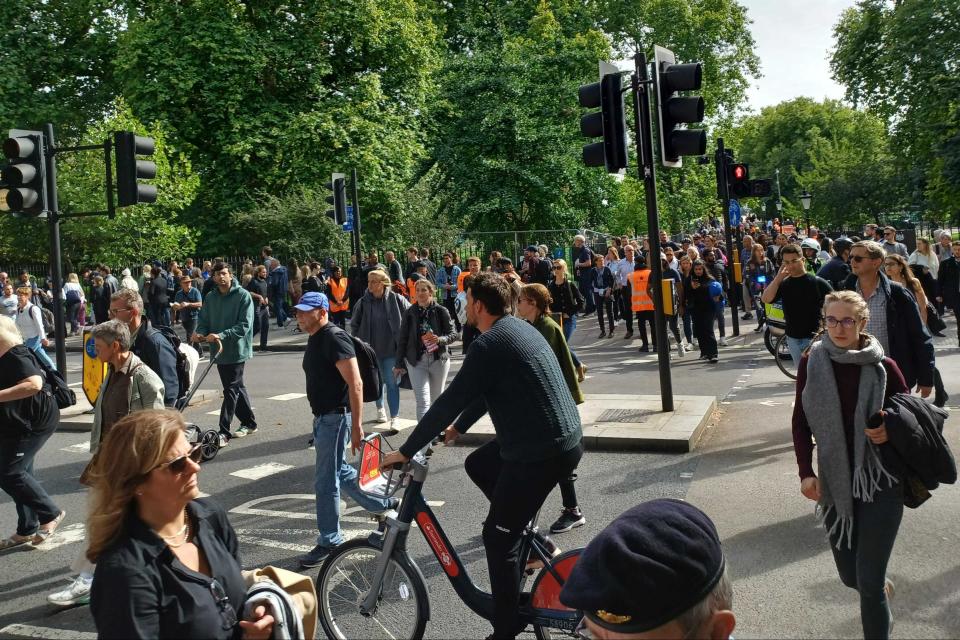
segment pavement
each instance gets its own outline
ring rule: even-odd
[[[564,550],[587,544],[609,521],[633,505],[658,497],[683,498],[705,510],[718,527],[734,584],[737,638],[862,638],[856,593],[840,584],[823,531],[814,521],[812,504],[800,495],[790,427],[794,389],[747,326],[748,334],[731,340],[714,366],[690,357],[673,360],[671,371],[675,396],[710,396],[716,403],[692,452],[590,449],[578,468],[577,492],[587,523],[554,539]],[[306,448],[311,415],[304,399],[300,353],[259,353],[245,371],[260,427],[256,435],[234,441],[201,468],[200,489],[226,508],[239,541],[244,568],[274,565],[295,570],[297,558],[312,546],[316,534],[313,512],[313,451]],[[68,584],[70,563],[82,549],[85,490],[76,482],[90,455],[83,448],[87,434],[55,432],[36,459],[36,475],[68,515],[62,527],[42,548],[13,550],[0,556],[0,638],[94,638],[95,629],[87,606],[59,610],[46,603],[45,595]],[[888,571],[898,587],[893,605],[895,638],[960,638],[960,528],[960,486],[943,486],[918,510],[907,510]],[[480,534],[487,501],[463,473],[463,462],[475,445],[438,446],[423,491],[472,579],[483,590],[489,585]],[[586,396],[659,396],[657,367],[620,338],[598,340],[596,322],[590,318],[579,326],[571,344],[590,369],[583,387]],[[410,535],[409,552],[426,577],[432,606],[426,638],[483,638],[491,626],[470,611],[457,597],[421,535]],[[948,319],[948,338],[937,340],[937,361],[952,397],[945,433],[953,451],[960,451],[960,359],[954,319]],[[348,499],[342,524],[346,537],[366,535],[373,523]],[[217,403],[213,401],[186,409],[186,418],[200,424],[216,425]],[[13,503],[0,493],[0,535],[10,535],[16,522]],[[546,501],[539,520],[544,527],[558,515],[561,503],[557,490]],[[414,416],[412,393],[402,391],[400,416]],[[387,439],[396,447],[404,442],[405,431]],[[453,360],[453,374],[462,360],[458,353]],[[627,411],[630,400],[621,400],[618,408]],[[365,416],[375,415],[373,405],[366,405]],[[69,363],[76,367],[80,360],[72,353]]]

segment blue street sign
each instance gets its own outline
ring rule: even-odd
[[[735,199],[731,199],[729,206],[729,218],[731,226],[738,226],[741,222],[741,207],[739,202]]]
[[[343,232],[353,232],[353,209],[352,205],[346,205],[346,216],[347,220],[344,224],[342,228]]]

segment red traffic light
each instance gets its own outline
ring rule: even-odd
[[[739,181],[747,179],[747,169],[745,165],[739,164],[733,166],[733,175],[734,179]]]

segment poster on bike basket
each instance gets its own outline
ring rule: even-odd
[[[362,448],[359,481],[359,488],[366,493],[384,496],[388,482],[387,479],[381,472],[379,467],[382,456],[381,438],[377,437],[366,442]]]

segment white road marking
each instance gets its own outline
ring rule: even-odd
[[[640,364],[652,362],[656,361],[656,358],[647,357],[645,358],[637,358],[621,360],[622,364]]]
[[[280,541],[247,534],[242,534],[237,529],[237,537],[238,541],[249,544],[304,553],[311,551],[315,546],[311,544],[300,544]],[[368,536],[372,533],[375,527],[368,530],[356,529],[346,529],[342,530],[342,535],[345,542],[355,538]],[[316,530],[307,532],[311,538],[315,538],[317,534]]]
[[[294,400],[306,397],[306,393],[288,393],[266,398],[269,400],[283,401],[287,401]]]
[[[255,516],[265,516],[289,519],[315,521],[316,517],[315,512],[302,512],[282,511],[260,508],[256,506],[266,502],[285,500],[300,500],[309,501],[312,508],[315,503],[315,496],[311,494],[281,494],[255,499],[242,504],[229,510],[231,514]],[[361,506],[346,507],[346,503],[341,500],[341,522],[345,522],[366,524],[371,522],[370,516],[356,516],[351,514],[366,512]],[[428,506],[435,508],[443,506],[446,501],[427,501]]]
[[[46,541],[42,544],[34,547],[35,550],[46,552],[70,544],[83,541],[85,537],[85,528],[83,523],[75,523],[60,528]]]
[[[219,416],[220,414],[220,409],[215,409],[217,410],[210,411],[205,414],[210,415]]]
[[[231,473],[230,475],[251,480],[256,480],[294,468],[292,465],[280,463],[270,462],[246,469],[239,470]]]
[[[85,440],[87,441],[82,442],[62,448],[60,450],[73,453],[86,453],[90,451],[90,444],[89,440]]]
[[[71,387],[78,387],[82,386],[83,383],[81,382],[76,382],[72,383],[69,383],[68,386]]]
[[[778,406],[782,404],[782,403],[774,401],[769,400],[767,401],[762,401],[758,403],[762,405],[769,407]]]
[[[55,640],[97,640],[97,634],[93,632],[83,632],[72,630],[21,624],[12,624],[0,629],[0,635],[11,635],[30,638],[39,638]]]

